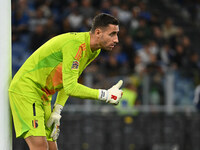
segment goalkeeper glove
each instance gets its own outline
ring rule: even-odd
[[[54,107],[53,112],[52,111],[51,115],[46,124],[49,129],[53,124],[53,129],[51,135],[51,137],[54,139],[52,140],[57,140],[58,137],[60,132],[60,128],[59,130],[61,116],[60,114],[63,108],[63,106],[58,104],[57,103]]]
[[[120,88],[122,86],[123,82],[121,79],[118,83],[109,89],[107,90],[99,89],[99,99],[108,102],[106,103],[114,104],[118,104],[121,97],[122,97],[123,93],[122,89],[121,91]]]

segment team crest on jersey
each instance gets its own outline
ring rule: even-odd
[[[35,128],[39,127],[38,126],[38,120],[32,120],[32,126]]]
[[[76,59],[75,61],[73,61],[71,69],[78,69],[79,65],[79,63]]]

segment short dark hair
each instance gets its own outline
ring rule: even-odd
[[[101,27],[99,28],[103,27],[107,27],[109,24],[118,25],[119,25],[119,21],[113,16],[105,13],[101,13],[99,14],[94,17],[91,29],[91,32],[94,33],[95,29]]]

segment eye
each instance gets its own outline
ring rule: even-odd
[[[109,34],[111,37],[115,36],[116,34],[116,32],[113,32]]]

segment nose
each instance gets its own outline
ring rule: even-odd
[[[117,34],[114,39],[114,43],[118,43],[119,42]]]

